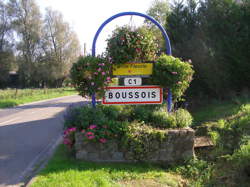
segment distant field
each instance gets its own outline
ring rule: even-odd
[[[7,89],[1,90],[0,88],[0,108],[4,108],[16,106],[20,104],[23,104],[31,102],[36,101],[53,98],[64,96],[73,95],[78,93],[72,88],[55,88],[49,89],[45,88],[47,89]]]

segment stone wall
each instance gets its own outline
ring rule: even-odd
[[[155,148],[153,152],[145,156],[145,158],[141,161],[166,163],[170,163],[194,157],[194,129],[189,128],[182,129],[166,130],[166,138],[162,142],[154,143]],[[105,143],[85,142],[84,143],[83,138],[81,133],[76,133],[76,141],[75,145],[76,153],[76,158],[82,160],[100,162],[131,162],[138,161],[133,159],[133,156],[131,156],[131,152],[121,147],[117,141],[111,140]]]

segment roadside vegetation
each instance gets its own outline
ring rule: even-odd
[[[218,101],[202,107],[192,112],[194,119],[197,123],[194,123],[193,128],[195,128],[197,136],[210,136],[215,143],[215,147],[203,148],[195,148],[196,158],[184,162],[162,167],[163,166],[142,163],[124,164],[112,163],[96,163],[80,161],[75,160],[72,153],[65,145],[60,145],[54,156],[49,162],[47,166],[37,177],[35,181],[31,186],[33,187],[48,186],[143,186],[229,186],[249,186],[250,173],[249,169],[250,157],[250,98],[241,98],[231,101]],[[209,111],[219,111],[210,113]],[[219,112],[223,109],[223,112]]]
[[[78,93],[72,88],[66,87],[68,88],[56,88],[36,89],[8,89],[0,90],[0,108],[4,108],[16,106],[20,104],[23,104],[35,101],[54,98],[64,96],[76,94]]]

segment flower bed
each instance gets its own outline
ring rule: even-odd
[[[104,106],[98,105],[96,109],[88,106],[80,107],[72,109],[67,112],[65,124],[66,129],[64,133],[64,143],[72,150],[74,150],[77,159],[92,161],[125,162],[143,161],[168,163],[193,157],[194,153],[193,149],[194,145],[194,131],[188,127],[192,123],[192,118],[186,110],[180,109],[170,114],[164,111],[166,106]]]

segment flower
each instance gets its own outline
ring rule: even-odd
[[[97,126],[93,124],[94,125],[90,125],[89,128],[90,129],[95,129]]]
[[[92,136],[88,136],[89,141],[90,140],[95,138],[95,136],[93,134]]]
[[[95,75],[98,75],[98,72],[94,72]]]
[[[107,73],[103,72],[102,71],[102,75],[105,75]]]
[[[111,78],[109,77],[107,77],[107,81],[111,80]]]
[[[85,133],[85,130],[82,130],[81,133]]]
[[[71,145],[71,143],[72,143],[70,139],[66,138],[64,138],[63,143],[63,144],[67,145]]]
[[[91,85],[94,86],[96,84],[93,82],[91,82]]]
[[[102,143],[106,143],[108,141],[104,138],[102,138],[98,140]]]
[[[179,74],[176,72],[172,72],[173,75]]]
[[[88,132],[87,131],[86,136],[93,136],[95,134],[92,132]]]
[[[76,131],[76,127],[73,127],[68,129],[69,132],[73,132]]]
[[[103,69],[99,67],[97,70],[99,72],[103,71],[101,70]]]

